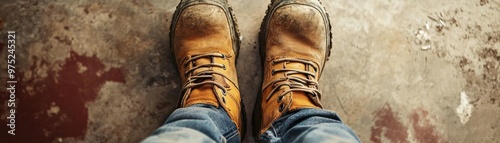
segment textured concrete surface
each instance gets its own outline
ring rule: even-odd
[[[388,0],[372,1],[352,0],[348,1],[330,0],[324,2],[333,24],[334,44],[331,57],[322,76],[320,89],[325,95],[322,101],[327,109],[336,111],[364,142],[500,142],[500,0],[442,0],[398,1]],[[168,30],[178,0],[86,0],[74,1],[52,0],[37,0],[29,1],[1,0],[0,5],[0,59],[7,59],[7,31],[16,30],[16,75],[18,79],[16,94],[16,136],[7,135],[8,97],[5,85],[7,60],[0,60],[2,81],[0,115],[0,142],[138,142],[158,127],[175,108],[180,87],[180,81],[169,49]],[[263,0],[231,0],[231,4],[235,11],[243,38],[241,53],[238,62],[239,80],[247,114],[251,115],[261,76],[260,60],[258,52],[257,33],[269,1]],[[249,131],[245,141],[252,142]]]

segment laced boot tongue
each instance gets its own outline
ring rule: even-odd
[[[311,80],[316,81],[317,71],[316,73],[317,67],[316,69],[313,65],[300,62],[286,62],[284,66],[286,68],[284,69],[292,70],[294,71],[284,72],[286,73],[288,78],[290,79],[289,82],[291,82],[291,87],[288,88],[292,89],[295,87],[300,87],[304,88],[317,89],[317,85],[311,83],[306,81],[307,80]],[[321,106],[318,98],[318,101],[311,99],[311,97],[313,97],[318,96],[318,95],[303,91],[292,91],[294,101],[291,106],[292,108],[294,107],[317,106]],[[307,73],[312,73],[310,74],[305,74]],[[301,81],[296,81],[298,80],[303,80]],[[302,83],[305,82],[307,83]]]
[[[293,69],[299,71],[308,71],[314,73],[314,68],[311,70],[307,68],[306,64],[294,62],[287,62],[285,68],[288,69]],[[290,76],[299,77],[304,79],[308,79],[308,76],[306,74],[298,73],[291,73],[287,75]]]
[[[191,62],[192,63],[188,63],[192,65],[192,68],[200,65],[203,65],[212,63],[211,60],[211,58],[207,57],[205,58],[201,58]],[[211,67],[201,67],[199,68],[198,68],[192,72],[192,75],[197,75],[201,72],[209,70],[211,70]]]
[[[218,107],[219,103],[218,102],[218,97],[220,97],[215,94],[225,94],[222,88],[213,84],[204,84],[189,88],[185,93],[184,98],[186,98],[183,104],[187,106],[200,103],[209,104]],[[200,67],[192,71],[188,77],[203,76],[206,78],[201,78],[193,79],[192,84],[197,84],[207,82],[215,82],[220,84],[224,87],[229,87],[224,78],[224,77],[218,74],[213,74],[212,69],[215,67],[208,66]],[[201,65],[207,65],[212,63],[212,58],[207,57],[205,58],[200,58],[189,63],[188,63],[191,68]]]

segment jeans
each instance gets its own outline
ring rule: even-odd
[[[159,128],[149,137],[142,141],[145,143],[167,142],[178,143],[198,143],[227,142],[232,143],[241,142],[240,136],[236,127],[227,114],[222,108],[215,108],[214,106],[202,104],[197,104],[187,107],[177,109],[169,116],[164,125]],[[346,125],[342,123],[336,113],[319,109],[301,109],[289,113],[279,118],[264,134],[260,136],[260,141],[265,142],[280,143],[296,142],[317,143],[326,142],[330,143],[335,142],[360,142],[358,138],[352,130]]]

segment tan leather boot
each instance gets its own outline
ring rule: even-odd
[[[324,8],[318,0],[274,0],[269,7],[261,27],[259,38],[262,61],[264,73],[263,78],[262,91],[257,100],[254,111],[254,135],[257,140],[272,124],[277,119],[288,112],[305,108],[323,108],[320,102],[321,94],[318,89],[318,82],[331,48],[331,37],[329,20]]]
[[[172,48],[183,85],[181,92],[181,98],[179,103],[179,107],[186,107],[195,104],[207,104],[223,108],[228,114],[240,132],[240,134],[243,138],[245,125],[244,108],[240,97],[236,69],[236,61],[240,44],[238,31],[236,23],[226,0],[182,0],[178,6],[172,21],[170,35],[170,43]]]

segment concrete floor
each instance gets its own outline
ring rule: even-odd
[[[345,123],[352,127],[363,142],[468,142],[500,142],[500,0],[439,0],[400,1],[386,0],[373,1],[351,0],[347,1],[325,0],[324,4],[332,20],[334,45],[331,57],[322,76],[320,89],[325,95],[322,101],[327,109],[337,111]],[[17,91],[16,136],[7,135],[8,97],[4,82],[1,89],[1,142],[137,142],[146,137],[165,120],[175,108],[181,84],[169,49],[168,28],[178,0],[86,0],[74,1],[52,0],[35,0],[29,1],[1,0],[0,5],[1,59],[6,59],[7,30],[16,30],[16,59]],[[246,112],[251,115],[261,76],[260,60],[258,52],[257,33],[268,4],[268,0],[231,0],[231,4],[235,11],[243,38],[237,70],[243,98],[247,105]],[[6,60],[0,60],[2,82],[6,77]],[[251,142],[252,138],[247,138],[245,142]]]

